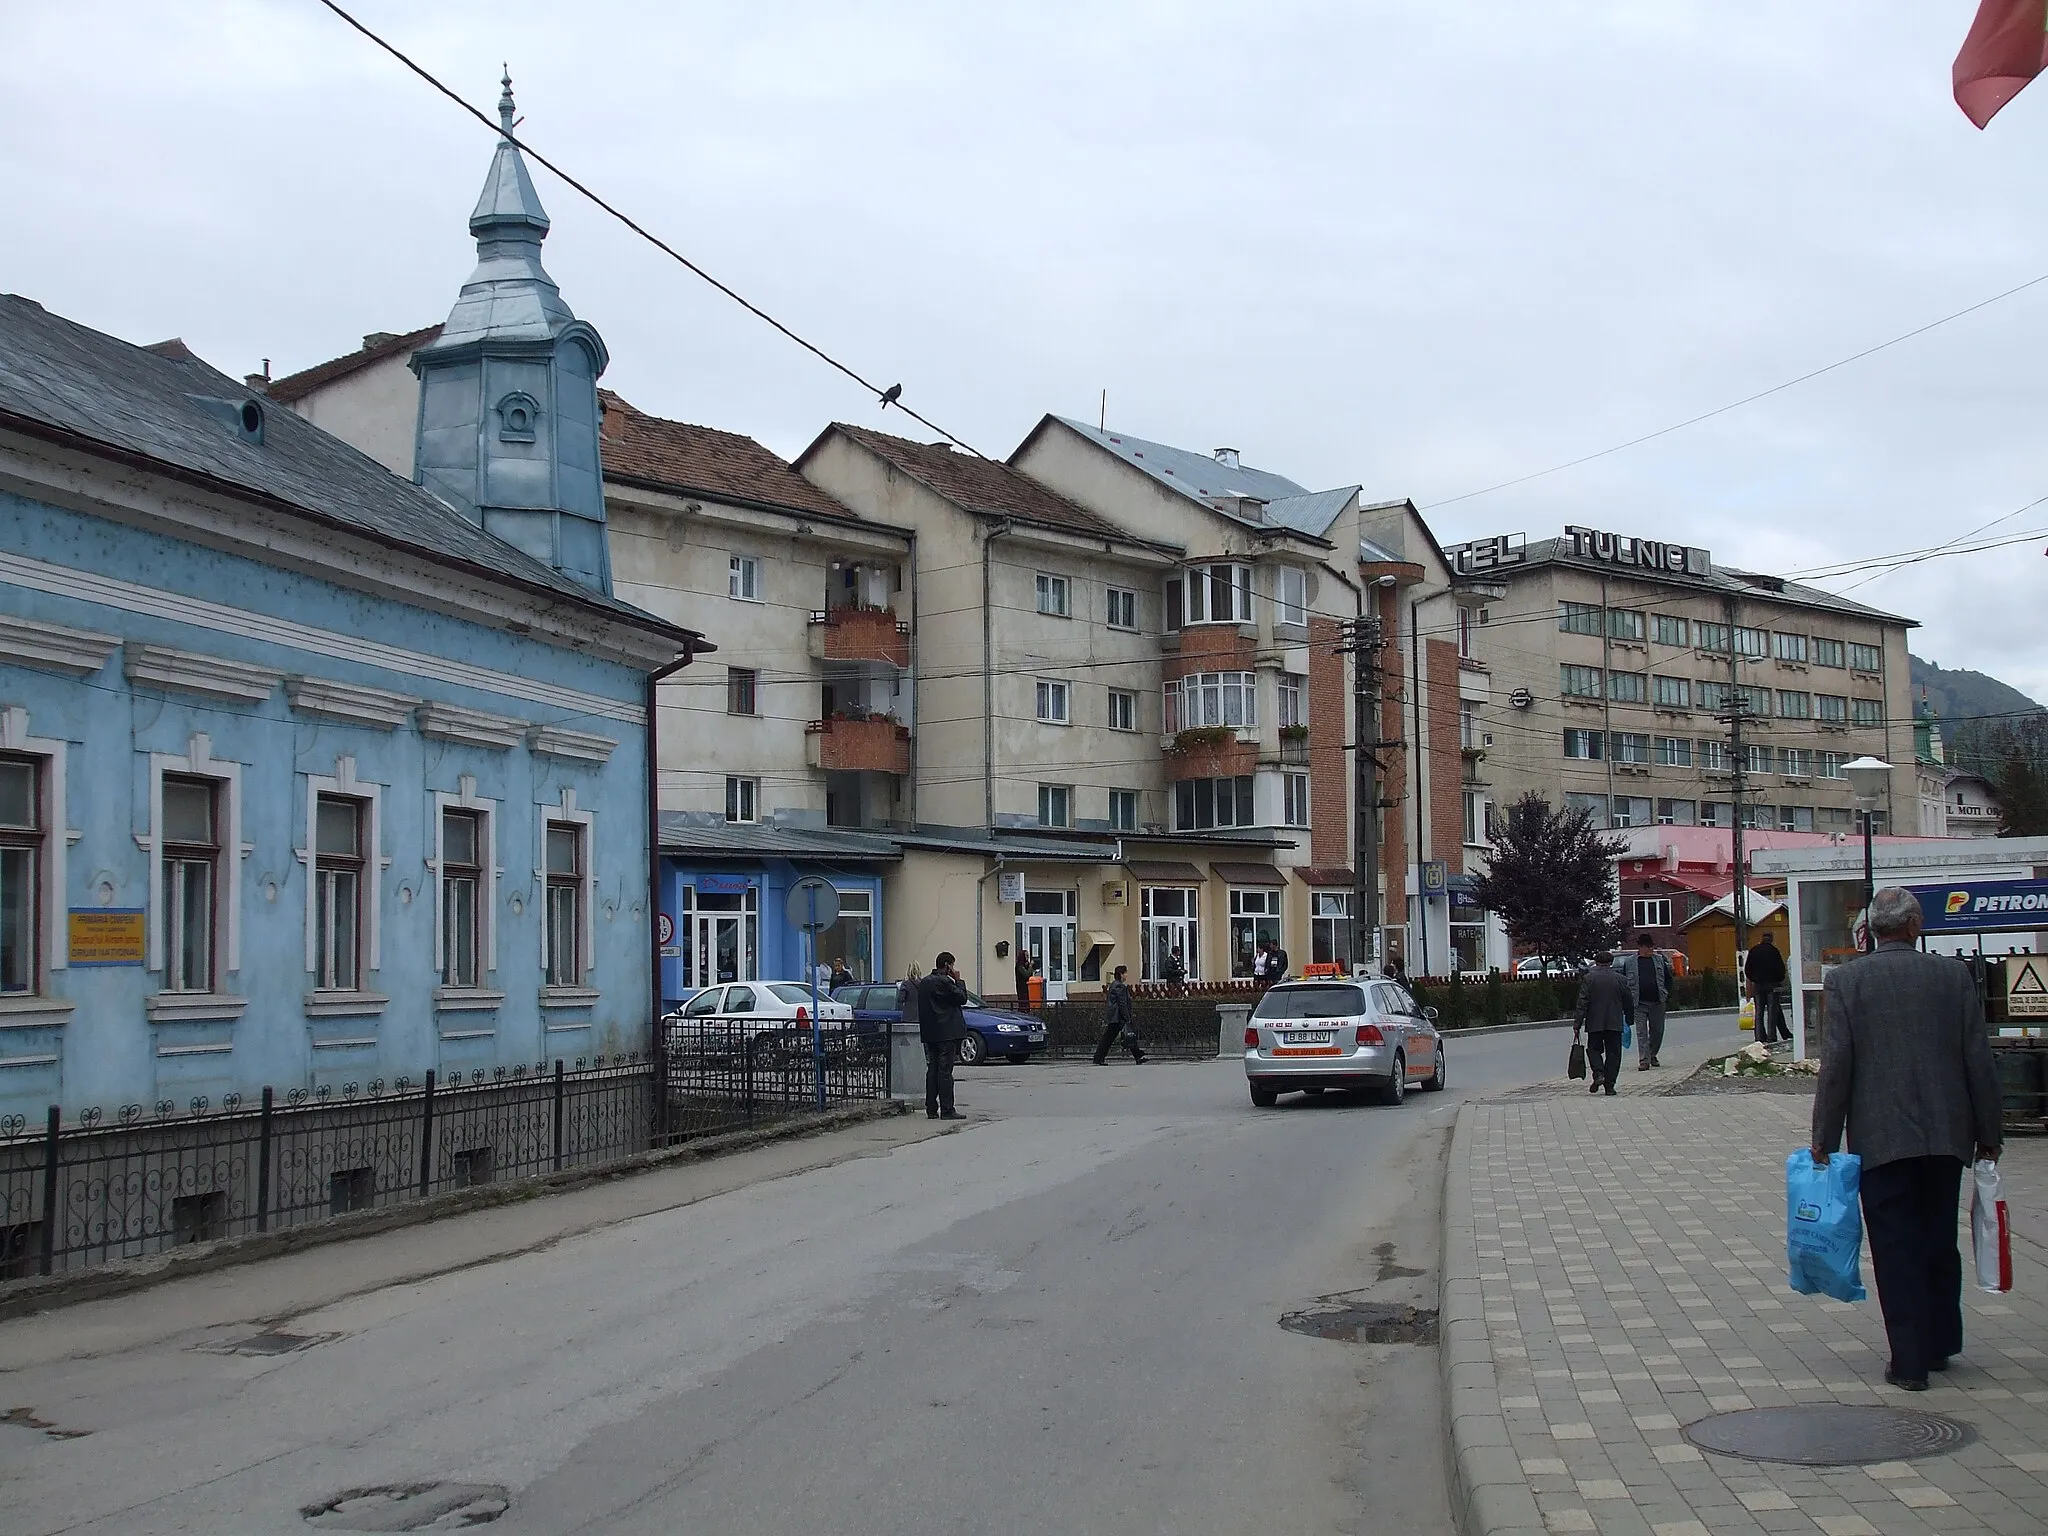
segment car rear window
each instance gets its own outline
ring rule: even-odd
[[[792,983],[774,983],[765,988],[783,1003],[809,1007],[812,995],[809,988]],[[829,999],[829,992],[821,992],[820,997]]]
[[[1364,993],[1357,985],[1345,983],[1280,987],[1267,991],[1258,1004],[1254,1016],[1263,1019],[1291,1019],[1344,1017],[1367,1011]]]

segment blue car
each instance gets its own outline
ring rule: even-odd
[[[968,1033],[960,1042],[959,1059],[964,1064],[975,1064],[995,1057],[1023,1063],[1045,1048],[1047,1036],[1043,1021],[1029,1015],[990,1006],[970,991],[964,1015]],[[862,1032],[879,1032],[904,1018],[905,988],[899,983],[843,985],[831,994],[834,1001],[850,1004],[854,1011],[855,1029]]]

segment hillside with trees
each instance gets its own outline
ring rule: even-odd
[[[2048,835],[2048,709],[2011,686],[1985,674],[1969,670],[1948,670],[1911,656],[1911,677],[1916,704],[1923,698],[1941,726],[1947,762],[1982,774],[1993,782],[2002,810],[2001,833],[2008,836]]]

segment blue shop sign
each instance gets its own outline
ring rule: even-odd
[[[1995,880],[1907,886],[1921,904],[1924,932],[1931,934],[2048,928],[2048,880]]]
[[[743,874],[699,874],[694,877],[694,887],[700,894],[715,895],[743,895],[753,887],[753,878]]]

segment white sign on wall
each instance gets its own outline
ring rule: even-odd
[[[1024,898],[1024,876],[1022,872],[1011,872],[1005,871],[998,874],[998,894],[1000,902],[1009,903],[1021,903]]]

